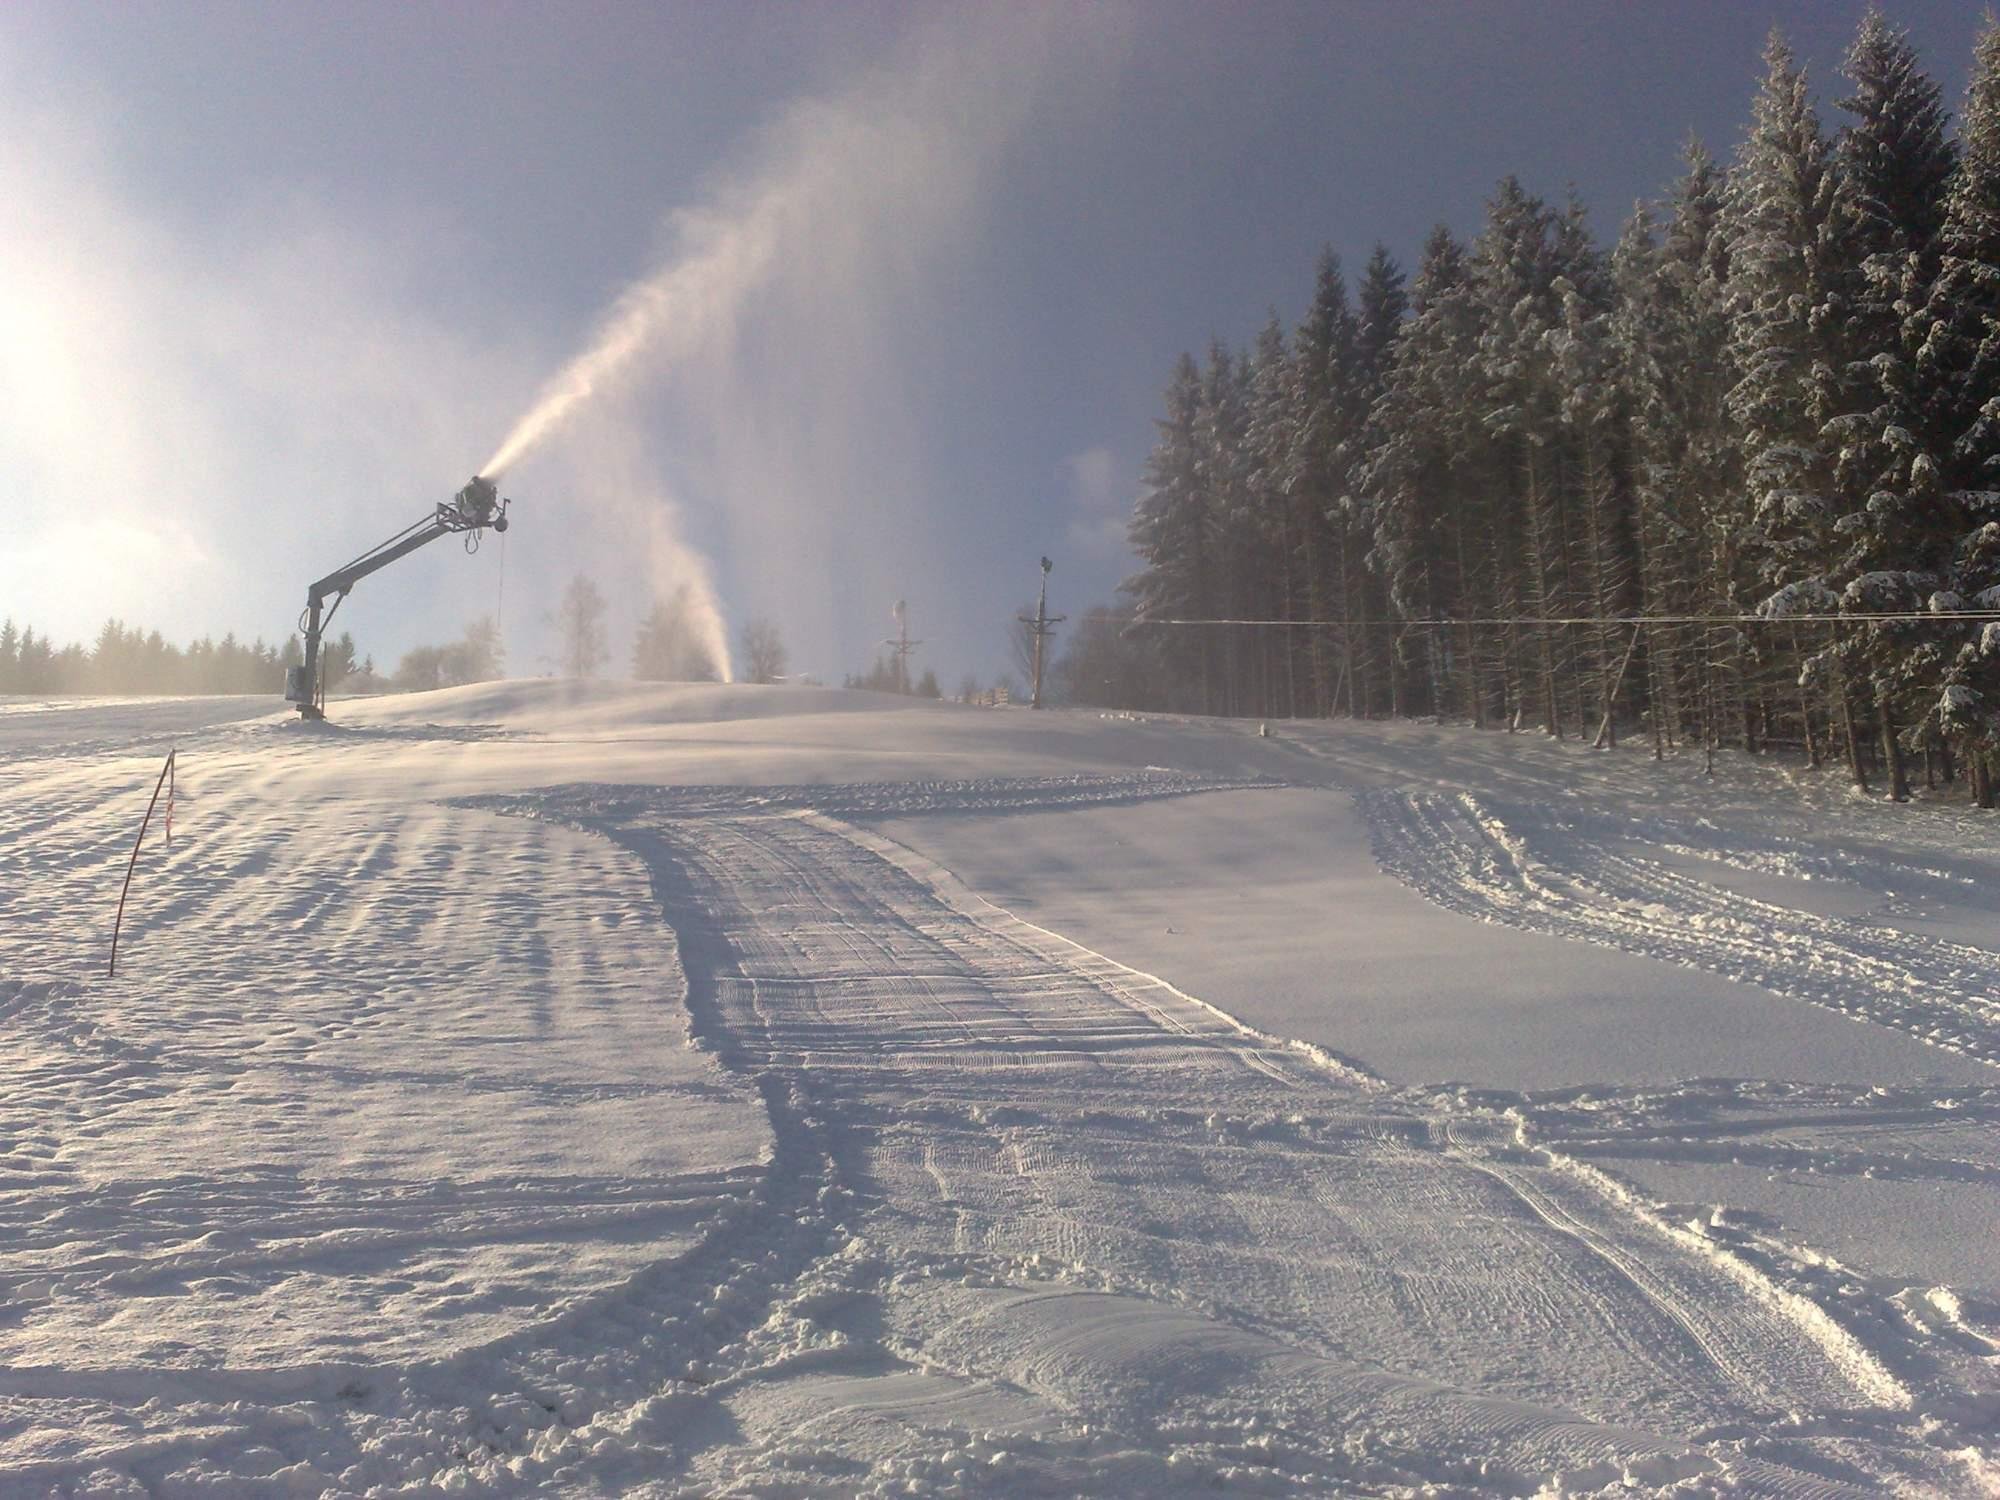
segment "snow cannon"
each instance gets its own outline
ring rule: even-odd
[[[494,481],[476,475],[454,497],[456,509],[470,527],[477,528],[489,525],[498,533],[507,530],[506,502],[499,497]]]
[[[479,534],[487,528],[503,534],[508,528],[508,501],[500,497],[494,481],[476,475],[446,503],[438,503],[432,513],[309,586],[307,604],[299,622],[303,641],[303,663],[287,668],[285,696],[306,720],[323,720],[325,684],[321,668],[323,635],[335,612],[356,583],[385,566],[446,535],[463,534],[468,551],[476,550]]]

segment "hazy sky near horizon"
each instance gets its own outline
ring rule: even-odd
[[[1171,360],[1215,335],[1246,342],[1270,308],[1297,318],[1322,244],[1356,270],[1379,239],[1408,267],[1434,222],[1475,233],[1485,197],[1508,171],[1550,198],[1575,185],[1608,241],[1635,200],[1666,188],[1691,130],[1726,157],[1742,133],[1769,26],[1781,25],[1810,69],[1829,129],[1861,0],[1766,3],[1173,3],[1013,6],[864,3],[117,5],[17,1],[0,13],[0,613],[64,639],[88,639],[109,615],[169,633],[284,637],[311,580],[416,518],[463,483],[635,280],[709,250],[726,262],[679,336],[506,476],[517,524],[470,560],[449,539],[361,584],[338,620],[380,664],[498,609],[516,675],[550,669],[549,612],[565,578],[586,570],[613,595],[612,672],[626,670],[632,623],[653,591],[710,577],[732,636],[755,613],[777,620],[799,668],[833,679],[866,666],[900,596],[945,687],[1005,665],[1004,623],[1034,592],[1038,556],[1055,557],[1054,608],[1107,602],[1132,565],[1122,535]],[[1954,103],[1963,91],[1980,6],[1911,0],[1888,5]]]

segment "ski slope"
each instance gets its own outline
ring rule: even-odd
[[[1988,1494],[2000,1485],[2000,948],[1991,824],[1951,808],[1881,809],[1757,766],[1705,781],[1685,767],[1440,727],[1234,724],[929,706],[835,691],[516,683],[336,706],[334,726],[295,725],[264,700],[0,705],[0,1491],[25,1493],[1256,1494]],[[110,912],[139,815],[167,746],[180,750],[174,844],[142,854],[116,980],[101,973]]]

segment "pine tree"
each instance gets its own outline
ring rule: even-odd
[[[1167,391],[1167,416],[1156,423],[1157,437],[1143,472],[1144,489],[1134,511],[1129,540],[1145,566],[1121,587],[1134,600],[1136,620],[1213,619],[1210,599],[1214,518],[1210,513],[1200,460],[1201,376],[1191,354],[1181,355]],[[1175,680],[1195,683],[1195,705],[1201,713],[1214,711],[1214,669],[1208,628],[1185,629],[1168,627],[1162,632],[1163,649]]]
[[[1359,325],[1357,336],[1357,359],[1360,378],[1364,386],[1378,389],[1386,380],[1395,344],[1411,309],[1404,273],[1385,245],[1377,243],[1365,268],[1358,295]]]
[[[1477,424],[1472,418],[1469,390],[1478,333],[1478,310],[1472,297],[1467,252],[1441,225],[1427,239],[1415,282],[1411,319],[1394,348],[1384,387],[1371,419],[1372,438],[1365,480],[1375,510],[1373,566],[1385,582],[1391,607],[1404,618],[1434,620],[1479,612],[1469,558],[1486,540],[1476,532],[1483,515],[1483,493],[1472,480]],[[1453,637],[1426,626],[1418,646],[1423,667],[1409,704],[1410,712],[1461,713],[1482,725],[1488,717],[1486,686],[1470,632]]]
[[[1833,211],[1836,178],[1803,72],[1775,30],[1765,52],[1767,73],[1754,105],[1752,133],[1741,150],[1730,188],[1732,325],[1731,354],[1738,378],[1727,399],[1741,432],[1750,514],[1741,540],[1753,553],[1769,616],[1824,612],[1838,606],[1828,581],[1833,564],[1838,498],[1825,424],[1838,408],[1838,373],[1843,361],[1835,324],[1845,257]],[[1764,647],[1744,636],[1735,690],[1744,748],[1757,749],[1770,685],[1763,680]],[[1858,782],[1864,775],[1853,723],[1858,706],[1844,681],[1836,681],[1846,723],[1850,765]],[[1807,664],[1817,672],[1833,665],[1823,652]]]
[[[359,658],[356,647],[350,632],[344,632],[337,638],[324,644],[320,669],[327,693],[331,693],[358,670]]]
[[[1829,382],[1835,411],[1823,428],[1828,448],[1833,452],[1839,546],[1826,584],[1848,611],[1887,612],[1915,609],[1938,587],[1951,538],[1940,509],[1908,484],[1901,460],[1910,418],[1901,399],[1910,388],[1899,372],[1903,299],[1933,278],[1944,188],[1955,162],[1939,88],[1921,70],[1907,38],[1871,7],[1844,65],[1855,92],[1840,104],[1856,118],[1838,135],[1833,160],[1838,185],[1829,230],[1839,255],[1827,267],[1831,293],[1820,317],[1839,353]],[[1839,631],[1839,653],[1846,676],[1867,686],[1894,797],[1908,795],[1897,728],[1923,675],[1936,680],[1935,646],[1903,624],[1865,623]]]
[[[1637,639],[1602,622],[1631,612],[1637,564],[1632,488],[1631,396],[1616,334],[1614,281],[1610,265],[1589,238],[1579,205],[1572,201],[1558,225],[1553,246],[1554,291],[1561,323],[1550,339],[1561,396],[1559,407],[1564,529],[1571,539],[1569,596],[1597,623],[1571,633],[1579,647],[1568,662],[1582,734],[1594,717],[1598,742],[1612,743],[1628,664],[1637,647]]]
[[[1387,579],[1373,561],[1374,541],[1380,523],[1369,482],[1372,452],[1378,440],[1372,417],[1386,387],[1393,352],[1410,309],[1403,272],[1384,246],[1377,243],[1364,270],[1358,296],[1351,422],[1354,430],[1345,487],[1339,503],[1349,534],[1343,557],[1350,574],[1346,592],[1360,617],[1371,622],[1389,615]],[[1368,624],[1359,633],[1364,713],[1401,713],[1403,667],[1401,642]]]
[[[23,693],[42,694],[58,691],[54,651],[46,636],[38,637],[31,627],[23,627],[18,650],[18,690]]]
[[[1689,141],[1686,171],[1673,189],[1656,247],[1649,213],[1636,213],[1613,260],[1620,290],[1616,330],[1634,410],[1634,483],[1641,610],[1664,622],[1646,627],[1645,666],[1657,754],[1678,740],[1714,743],[1715,629],[1665,621],[1745,612],[1760,598],[1740,545],[1750,519],[1743,492],[1737,432],[1729,414],[1729,259],[1722,172],[1699,141]]]
[[[1929,260],[1944,219],[1946,190],[1956,163],[1956,149],[1947,131],[1948,116],[1939,86],[1925,74],[1905,32],[1892,26],[1878,7],[1870,6],[1842,69],[1854,92],[1839,105],[1856,119],[1841,131],[1836,144],[1836,160],[1841,179],[1841,211],[1856,222],[1855,239],[1863,257],[1917,255]],[[1860,311],[1873,320],[1890,311],[1885,303],[1870,300]],[[1880,285],[1893,291],[1898,279],[1893,275]]]
[[[1311,713],[1330,715],[1343,691],[1351,708],[1355,654],[1353,636],[1344,623],[1352,614],[1345,592],[1345,554],[1355,543],[1337,506],[1356,458],[1357,420],[1353,381],[1357,329],[1338,257],[1329,248],[1319,257],[1313,301],[1293,340],[1295,433],[1287,482],[1307,598],[1307,642]]]
[[[1245,371],[1222,339],[1212,339],[1198,399],[1196,459],[1198,482],[1205,494],[1205,510],[1212,523],[1213,545],[1207,571],[1211,604],[1216,616],[1241,619],[1255,612],[1256,565],[1246,429],[1248,417]],[[1236,628],[1203,626],[1215,674],[1216,700],[1207,711],[1234,714],[1246,711],[1241,696],[1248,675],[1246,667],[1249,638]],[[1032,648],[1023,676],[1033,678]]]
[[[1560,323],[1554,289],[1553,214],[1512,176],[1503,180],[1488,207],[1487,223],[1473,249],[1472,280],[1481,315],[1474,414],[1492,440],[1481,479],[1494,494],[1494,526],[1486,540],[1493,615],[1506,620],[1550,620],[1575,614],[1558,450],[1560,393],[1548,342]],[[1502,629],[1500,666],[1506,691],[1506,720],[1518,728],[1531,711],[1539,715],[1548,734],[1560,736],[1564,729],[1563,675],[1558,668],[1563,639],[1554,626],[1509,624]]]
[[[1069,634],[1065,649],[1051,671],[1051,691],[1058,701],[1130,710],[1155,710],[1169,702],[1160,659],[1148,633],[1130,631],[1131,615],[1098,606],[1085,611]]]
[[[1287,486],[1296,435],[1296,377],[1282,324],[1273,310],[1259,334],[1251,356],[1244,436],[1247,459],[1245,476],[1255,550],[1267,581],[1260,617],[1289,622],[1306,618],[1307,601]],[[1258,632],[1262,712],[1292,717],[1300,713],[1302,646],[1299,631],[1286,624]]]

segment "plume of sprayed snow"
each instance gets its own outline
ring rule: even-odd
[[[714,352],[734,332],[748,300],[771,280],[781,258],[813,255],[862,224],[885,193],[908,213],[919,195],[942,200],[954,167],[965,168],[965,145],[937,115],[935,65],[909,78],[877,77],[839,99],[798,103],[765,138],[762,163],[743,180],[718,190],[712,203],[672,214],[672,248],[662,265],[621,293],[590,343],[551,379],[479,473],[493,479],[557,434],[579,406],[640,373],[657,374]]]
[[[685,247],[681,256],[621,294],[594,341],[552,379],[478,473],[495,480],[526,455],[557,434],[579,406],[632,374],[643,358],[650,365],[671,364],[698,352],[736,300],[764,274],[775,251],[774,205],[768,204],[738,223],[705,224],[706,216],[682,215]]]
[[[911,554],[936,490],[919,463],[895,340],[908,334],[923,272],[956,237],[974,229],[983,172],[1035,106],[1035,78],[1076,29],[1069,12],[958,12],[917,32],[897,59],[843,92],[794,105],[759,138],[745,168],[713,188],[704,204],[671,215],[661,264],[619,296],[585,348],[551,378],[479,472],[490,478],[584,445],[580,416],[615,412],[673,440],[677,471],[700,469],[702,493],[723,505],[740,576],[747,574],[754,606],[782,615],[791,631],[824,644],[836,633],[830,577],[840,572],[849,591],[890,592],[890,577],[923,569]],[[699,580],[719,670],[727,667],[723,628],[704,561],[669,520],[647,519],[646,542],[673,579]],[[861,615],[844,599],[839,614]]]

